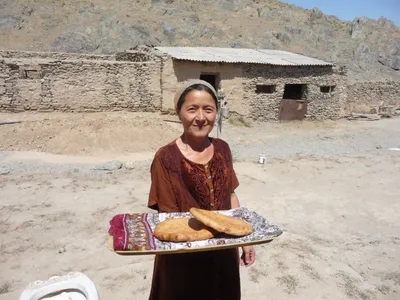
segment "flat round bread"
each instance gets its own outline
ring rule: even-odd
[[[211,227],[217,231],[236,236],[245,236],[252,233],[253,229],[251,225],[244,221],[239,219],[224,215],[211,211],[195,208],[191,208],[190,213],[199,221],[207,226]]]
[[[172,218],[164,221],[158,224],[154,230],[154,234],[159,240],[175,242],[192,241],[205,240],[214,237],[216,231],[204,225],[204,224],[193,218]]]

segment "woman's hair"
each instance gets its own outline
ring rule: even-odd
[[[184,90],[184,91],[180,96],[176,106],[178,111],[180,111],[183,104],[185,100],[186,95],[192,91],[194,90],[201,91],[205,91],[211,95],[215,102],[216,108],[218,112],[218,101],[217,97],[213,91],[208,87],[202,84],[193,84]]]

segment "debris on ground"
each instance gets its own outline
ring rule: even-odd
[[[357,120],[374,121],[379,120],[381,119],[380,115],[376,114],[358,113],[354,113],[354,112],[346,119],[351,120]]]
[[[94,167],[95,170],[112,171],[117,170],[121,168],[123,164],[121,161],[111,161],[103,163],[102,163],[95,166]]]

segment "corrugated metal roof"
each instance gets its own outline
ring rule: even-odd
[[[269,64],[269,65],[306,66],[312,65],[326,66],[330,66],[333,64],[327,62],[297,54],[289,52],[277,50],[257,49],[222,48],[210,47],[154,47],[158,50],[172,57],[173,59],[206,62],[242,63]]]

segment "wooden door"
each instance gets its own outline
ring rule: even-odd
[[[303,100],[291,99],[282,99],[281,103],[279,119],[282,121],[300,120],[304,119],[307,112],[307,101]]]

